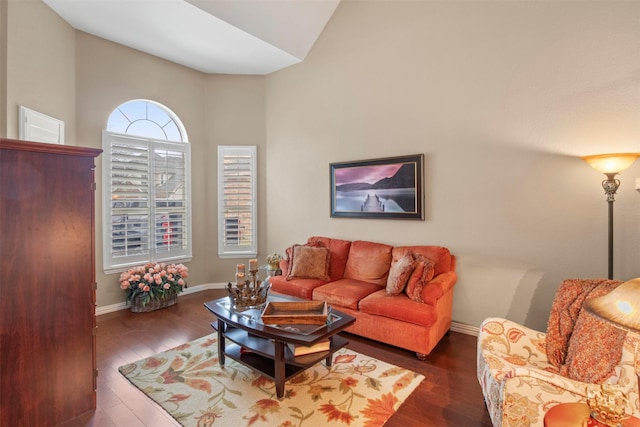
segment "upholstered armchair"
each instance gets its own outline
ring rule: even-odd
[[[638,387],[634,367],[635,346],[640,338],[637,334],[620,331],[582,310],[583,301],[607,293],[620,283],[616,281],[571,279],[564,281],[556,293],[546,333],[534,330],[503,318],[489,318],[482,321],[478,338],[477,373],[488,411],[494,427],[510,427],[543,426],[544,414],[552,407],[560,403],[586,402],[586,389],[598,389],[602,383],[606,383],[626,394],[630,402],[625,410],[638,416]]]

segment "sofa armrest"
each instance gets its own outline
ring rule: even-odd
[[[599,387],[599,384],[590,384],[571,379],[560,375],[557,368],[550,363],[546,355],[546,334],[526,327],[515,322],[501,318],[487,318],[481,323],[478,339],[478,362],[491,372],[492,377],[501,382],[514,378],[527,376],[581,396],[585,396],[586,387]],[[633,352],[638,335],[628,334],[626,338],[621,360],[615,370],[615,374],[610,377],[606,382],[626,393],[629,397],[631,402],[635,402],[637,398],[637,389],[633,367]]]
[[[548,362],[546,355],[545,334],[504,318],[487,318],[482,322],[478,338],[478,348],[479,366],[484,365],[483,369],[490,371],[490,375],[498,382],[503,382],[520,377],[529,377],[558,388],[584,397],[587,384],[561,376],[556,368]]]
[[[284,259],[280,261],[279,266],[283,276],[286,276],[288,272],[289,262],[289,260],[288,259]]]
[[[529,377],[538,381],[579,396],[586,397],[587,393],[587,389],[596,391],[600,388],[600,384],[585,383],[562,376],[558,373],[551,370],[542,369],[531,366],[521,366],[510,363],[504,356],[509,357],[508,355],[498,355],[491,353],[485,354],[489,363],[491,373],[497,380],[502,382],[512,380],[524,377]],[[608,383],[613,390],[618,390],[629,395],[631,390],[626,386]]]
[[[453,270],[440,274],[432,279],[428,284],[432,284],[436,285],[440,287],[443,293],[445,293],[454,286],[457,281],[457,273]]]
[[[452,270],[438,275],[426,284],[422,290],[421,294],[421,298],[424,303],[432,305],[436,305],[437,301],[453,287],[457,280],[457,276],[456,272]]]
[[[507,319],[495,317],[491,317],[486,319],[481,323],[478,338],[478,350],[499,354],[511,355],[515,357],[523,357],[528,364],[532,364],[546,368],[550,366],[546,354],[546,344],[545,340],[546,334],[532,329]]]

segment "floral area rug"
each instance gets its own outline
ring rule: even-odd
[[[382,426],[421,382],[425,376],[343,348],[334,354],[333,365],[329,368],[322,362],[303,372],[285,383],[285,395],[281,401],[276,398],[275,383],[227,357],[224,368],[220,367],[217,350],[217,334],[212,334],[142,360],[122,366],[118,369],[128,380],[161,406],[183,426],[232,426],[279,427],[354,426],[373,427]]]

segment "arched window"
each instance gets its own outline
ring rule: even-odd
[[[170,110],[161,104],[147,100],[133,100],[124,103],[115,109],[109,117],[107,125],[107,131],[115,133],[152,138],[156,140],[161,140],[181,142],[188,142],[186,131],[178,117]]]
[[[117,271],[130,266],[148,262],[169,261],[188,261],[192,255],[190,173],[190,147],[185,129],[178,117],[164,105],[148,100],[132,100],[122,104],[111,112],[103,136],[103,253],[104,270],[108,273]]]

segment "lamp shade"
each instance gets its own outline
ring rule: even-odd
[[[617,153],[615,154],[604,154],[584,156],[581,158],[584,160],[592,167],[603,174],[619,173],[629,168],[640,155],[640,153]]]
[[[635,332],[640,332],[640,278],[635,278],[620,285],[615,289],[609,293],[600,297],[586,300],[584,307],[587,311],[623,329]]]

